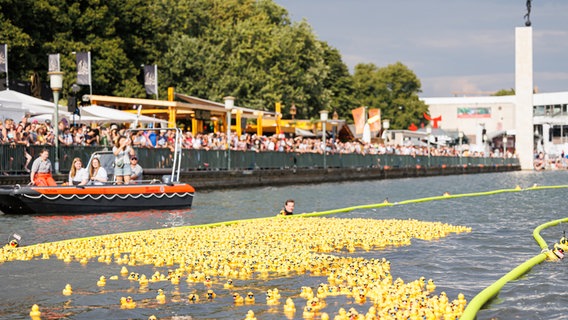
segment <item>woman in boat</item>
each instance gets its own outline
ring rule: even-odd
[[[130,145],[131,139],[121,134],[116,141],[116,144],[113,148],[113,152],[115,156],[115,161],[114,174],[117,185],[122,183],[129,184],[130,182],[131,169],[130,164],[130,158],[136,154]]]
[[[43,149],[41,152],[39,157],[33,162],[30,175],[31,184],[37,186],[55,186],[57,185],[55,181],[52,176],[52,167],[51,163],[49,159],[49,152],[47,149]]]
[[[108,178],[106,170],[102,167],[101,166],[99,158],[95,157],[91,160],[91,165],[89,170],[89,174],[90,180],[89,184],[96,185],[102,185],[108,181]]]
[[[78,158],[74,158],[72,164],[71,169],[69,173],[69,180],[68,184],[71,185],[85,185],[88,183],[89,179],[89,173],[87,169],[82,167],[82,161],[81,159],[77,157]]]

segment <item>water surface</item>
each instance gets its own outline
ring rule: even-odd
[[[275,215],[288,197],[296,200],[296,213],[318,211],[381,202],[387,198],[390,202],[441,195],[445,192],[455,194],[540,185],[564,185],[568,179],[568,172],[512,172],[500,173],[288,186],[202,192],[197,191],[191,211],[154,211],[67,216],[14,216],[0,215],[0,240],[3,244],[14,231],[23,236],[23,244],[29,244],[112,233],[210,223]],[[472,232],[447,237],[436,241],[413,240],[411,246],[354,254],[368,258],[386,258],[391,261],[393,276],[412,281],[422,276],[435,279],[438,292],[445,291],[452,300],[461,292],[470,300],[479,292],[518,265],[539,253],[540,249],[532,237],[532,230],[542,223],[565,217],[566,188],[501,194],[479,197],[471,197],[348,212],[333,216],[351,218],[394,218],[444,222],[472,227]],[[283,319],[283,314],[261,302],[253,306],[234,307],[229,296],[221,297],[213,303],[205,304],[172,303],[148,308],[122,310],[117,307],[120,296],[131,295],[139,300],[155,298],[157,287],[151,287],[148,293],[137,292],[138,286],[133,284],[130,288],[111,285],[99,290],[94,284],[100,275],[118,274],[120,266],[90,262],[87,266],[52,259],[0,264],[0,319],[27,319],[31,305],[38,302],[47,318],[90,319],[146,319],[151,313],[166,320],[180,316],[190,316],[194,319],[244,318],[248,309],[254,310],[258,319]],[[478,319],[565,319],[565,304],[568,287],[565,261],[557,263],[544,262],[521,278],[506,285],[497,297],[478,314]],[[284,297],[294,297],[298,310],[300,287],[304,285],[315,287],[325,279],[301,275],[300,277],[248,281],[246,286],[257,294],[257,301],[263,301],[265,289],[278,287]],[[557,241],[566,227],[562,225],[546,230],[543,234],[549,244]],[[327,312],[333,317],[338,308],[346,304],[345,298],[328,299]],[[76,292],[68,298],[59,293],[66,283],[72,283]],[[183,280],[177,294],[184,302],[189,289]],[[151,274],[155,267],[137,267],[137,272]],[[353,305],[359,311],[366,312],[370,305]],[[165,288],[169,294],[175,295],[174,288]],[[301,312],[296,312],[297,319],[301,319]]]

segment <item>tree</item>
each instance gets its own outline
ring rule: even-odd
[[[356,103],[360,106],[366,106],[370,108],[381,108],[382,119],[390,119],[390,129],[405,129],[409,127],[411,123],[418,123],[423,122],[423,114],[428,111],[427,105],[419,99],[418,94],[421,90],[421,83],[414,73],[401,63],[399,62],[380,68],[373,64],[358,64],[355,68],[355,73],[353,77]]]
[[[511,88],[512,89],[506,90],[507,89],[502,89],[494,93],[493,96],[504,96],[515,95],[515,90]]]

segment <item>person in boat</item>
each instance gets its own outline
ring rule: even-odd
[[[69,180],[68,184],[71,185],[85,185],[88,183],[89,179],[89,173],[87,169],[82,167],[82,160],[77,157],[73,159],[71,169],[69,173]]]
[[[138,163],[138,158],[134,155],[130,160],[131,173],[130,177],[130,181],[134,181],[138,182],[142,181],[143,169]]]
[[[113,148],[113,152],[115,156],[114,176],[117,184],[123,184],[121,183],[129,184],[130,180],[131,173],[130,158],[135,155],[134,150],[130,145],[131,139],[121,134],[116,141],[116,144]]]
[[[96,185],[102,185],[108,181],[108,178],[106,170],[101,166],[100,161],[98,157],[94,157],[91,161],[91,165],[89,171],[89,175],[90,179],[89,184]]]
[[[37,186],[55,186],[57,185],[55,181],[52,176],[52,167],[51,163],[49,159],[49,151],[46,149],[42,149],[38,158],[34,160],[31,170],[30,176],[31,184]]]
[[[295,205],[295,201],[292,199],[287,199],[285,203],[283,209],[280,211],[279,215],[293,215],[293,213]]]

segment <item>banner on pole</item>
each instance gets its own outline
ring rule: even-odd
[[[355,127],[355,134],[363,134],[364,128],[366,121],[366,112],[365,107],[358,107],[360,108],[352,109],[352,113],[354,121]]]
[[[89,56],[89,52],[76,52],[77,74],[77,84],[82,85],[90,85],[90,79],[91,69]]]
[[[48,72],[60,72],[60,55],[58,54],[49,54],[48,67]]]
[[[156,96],[158,92],[157,87],[157,66],[155,65],[145,65],[144,68],[144,84],[147,94],[151,95],[152,94],[156,94]]]
[[[368,122],[370,126],[371,133],[376,133],[380,131],[381,129],[381,110],[377,108],[373,109],[369,109],[368,111],[369,117]]]
[[[0,72],[7,72],[8,68],[7,63],[7,44],[3,44],[1,45],[0,46]]]

